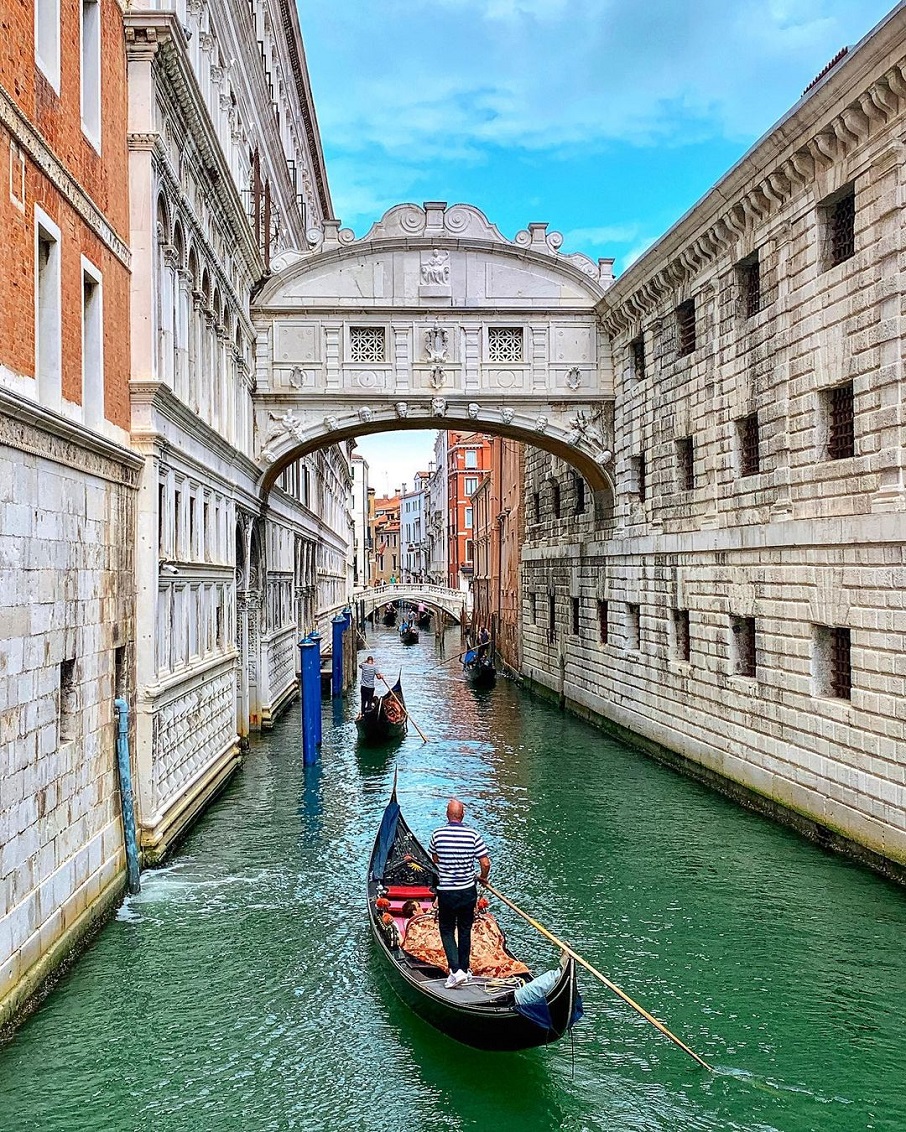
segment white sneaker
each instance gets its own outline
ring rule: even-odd
[[[461,969],[456,971],[455,975],[453,976],[454,980],[454,986],[458,987],[470,981],[471,975]]]
[[[452,971],[451,971],[445,983],[445,989],[455,989],[459,984],[456,974]]]

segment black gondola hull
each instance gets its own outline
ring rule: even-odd
[[[492,662],[475,662],[463,666],[464,677],[471,686],[477,688],[490,688],[496,683],[496,670]]]

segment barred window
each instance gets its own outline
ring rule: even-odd
[[[585,489],[585,482],[582,476],[574,472],[573,480],[575,489],[575,515],[580,515],[584,513],[586,504]]]
[[[833,267],[853,257],[855,249],[855,193],[851,187],[846,194],[827,207],[827,232],[829,248],[829,266]]]
[[[676,608],[672,611],[673,620],[676,658],[688,662],[691,658],[691,645],[689,615],[688,610]]]
[[[350,327],[350,361],[355,362],[382,362],[386,360],[385,328],[381,327]]]
[[[833,627],[814,625],[814,662],[815,690],[817,694],[842,699],[851,699],[852,688],[851,641],[851,630],[845,627]]]
[[[631,369],[634,377],[637,381],[641,381],[645,375],[645,353],[644,338],[642,333],[629,344]]]
[[[550,645],[554,642],[556,635],[556,596],[554,591],[550,591],[548,597],[548,621],[547,640]]]
[[[827,456],[831,459],[849,458],[855,455],[854,430],[854,394],[852,381],[829,389],[825,393],[827,420]]]
[[[732,649],[734,670],[737,675],[755,679],[757,672],[756,642],[755,633],[755,619],[750,617],[731,616],[731,623],[733,647]]]
[[[533,494],[533,504],[534,520],[536,523],[541,521],[541,509],[540,492],[536,491]]]
[[[646,468],[645,453],[641,453],[631,459],[631,469],[633,477],[633,486],[639,502],[645,502],[647,493]]]
[[[746,318],[750,318],[762,309],[762,290],[760,266],[757,252],[738,263],[738,274],[743,310]]]
[[[640,647],[640,605],[633,603],[627,603],[626,608],[626,648],[630,650],[638,650]]]
[[[740,454],[740,474],[744,477],[760,474],[760,437],[758,416],[757,412],[748,415],[738,421],[739,448]]]
[[[608,601],[603,599],[597,601],[597,608],[600,643],[607,645],[609,638],[609,614]]]
[[[519,327],[488,327],[488,356],[490,362],[521,362],[523,358],[523,329]]]
[[[679,482],[681,490],[689,491],[693,490],[695,485],[694,462],[694,441],[691,436],[679,439],[676,443],[679,475]]]
[[[529,595],[530,599],[530,617],[532,625],[537,624],[537,594],[533,592]]]
[[[676,307],[677,335],[677,350],[680,357],[686,356],[694,352],[696,347],[695,299],[690,299]]]
[[[580,599],[575,597],[571,599],[572,613],[572,632],[574,636],[580,636]]]
[[[561,516],[561,489],[558,482],[552,480],[551,487],[551,492],[552,506],[554,518],[559,519]]]

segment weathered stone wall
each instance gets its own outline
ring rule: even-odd
[[[138,460],[86,435],[80,449],[75,425],[64,436],[54,431],[52,418],[38,409],[5,404],[0,409],[16,412],[16,419],[0,411],[0,726],[0,1024],[10,1016],[121,889],[125,866],[116,763],[114,697],[128,692],[132,667],[133,615],[132,530],[134,485]]]
[[[527,541],[523,554],[525,673],[567,703],[633,731],[814,824],[896,863],[906,864],[906,679],[906,535],[904,475],[902,204],[906,179],[901,133],[906,109],[906,14],[900,9],[805,98],[709,195],[611,288],[600,307],[611,340],[616,378],[615,512],[609,525],[571,514],[567,473],[538,452],[529,455],[526,481]],[[831,399],[852,382],[854,453],[833,449]],[[852,191],[854,204],[853,249],[833,262],[834,205]],[[852,689],[830,686],[830,632],[848,633]],[[677,306],[694,302],[695,344],[682,351]],[[744,419],[754,419],[758,466],[747,464]],[[752,669],[739,656],[745,626],[754,629]],[[760,296],[750,303],[752,261],[758,262]],[[555,518],[554,481],[560,482],[561,518]],[[602,641],[601,602],[606,602],[607,639]],[[536,493],[541,519],[532,523]]]

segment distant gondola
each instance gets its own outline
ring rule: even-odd
[[[406,711],[400,676],[391,690],[382,696],[375,697],[369,710],[358,716],[355,721],[360,738],[369,743],[379,743],[402,739],[406,735],[408,727],[408,715]]]
[[[399,629],[400,638],[403,644],[409,645],[418,643],[420,638],[419,633],[411,619],[407,619],[402,622]]]
[[[463,673],[466,680],[473,688],[488,688],[493,686],[496,680],[496,669],[492,659],[488,654],[486,648],[468,649],[463,658]]]
[[[408,827],[401,814],[395,786],[379,827],[370,862],[367,882],[368,916],[373,935],[393,989],[414,1012],[448,1036],[475,1048],[496,1051],[520,1050],[551,1043],[562,1037],[581,1017],[582,1009],[577,987],[575,961],[564,953],[558,969],[539,977],[536,988],[532,974],[508,950],[505,938],[494,921],[499,940],[497,957],[508,960],[525,972],[520,978],[473,977],[469,983],[453,989],[446,988],[446,971],[406,952],[402,935],[413,921],[403,917],[402,906],[416,899],[423,913],[429,912],[435,895],[436,871],[430,857]]]
[[[396,606],[389,602],[384,608],[382,614],[382,623],[386,626],[392,626],[396,623],[397,615],[397,610]]]
[[[419,609],[417,616],[416,622],[419,628],[426,629],[430,628],[431,615],[431,611],[427,609]]]

